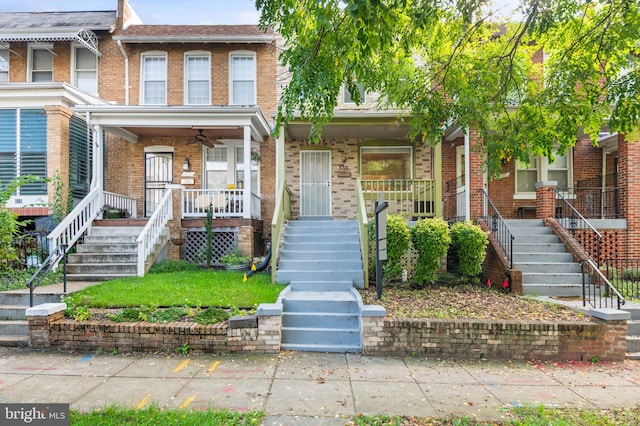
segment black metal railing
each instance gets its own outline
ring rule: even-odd
[[[47,236],[49,232],[45,231],[23,231],[20,235],[13,239],[12,246],[17,258],[13,265],[17,269],[25,269],[39,266],[44,258],[48,257],[49,252]]]
[[[588,186],[578,186],[573,188],[557,188],[558,192],[562,194],[564,198],[570,200],[573,205],[580,213],[583,217],[591,219],[615,219],[620,218],[619,197],[620,193],[620,189],[616,187]]]
[[[47,274],[58,265],[59,262],[62,261],[63,275],[63,291],[66,295],[67,290],[66,259],[67,245],[60,245],[55,248],[41,265],[27,283],[27,286],[30,291],[30,307],[33,307],[33,296],[35,288],[38,287]]]
[[[615,258],[611,259],[606,259],[604,262],[606,276],[612,284],[624,297],[633,298],[640,298],[640,259],[626,258]]]
[[[591,259],[599,266],[602,262],[600,251],[602,236],[564,196],[556,189],[556,218],[560,224],[584,250]]]
[[[482,191],[487,208],[486,215],[482,217],[490,230],[491,234],[497,243],[502,253],[507,259],[509,268],[513,268],[513,242],[515,238],[512,231],[487,193],[483,188]]]
[[[598,266],[590,259],[581,261],[583,278],[583,306],[590,306],[595,309],[604,308],[613,308],[620,309],[625,303],[625,299],[615,287],[611,283],[600,270]]]

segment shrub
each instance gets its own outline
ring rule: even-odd
[[[446,256],[448,248],[451,242],[448,226],[444,220],[438,218],[428,219],[420,219],[410,230],[411,240],[418,253],[418,262],[416,272],[416,281],[420,283],[433,282],[437,279],[436,273],[441,263],[441,259]]]
[[[202,311],[195,316],[194,321],[199,324],[206,325],[210,325],[219,323],[228,320],[230,316],[228,312],[223,309],[219,308],[210,307]]]
[[[410,235],[408,226],[406,220],[400,215],[388,214],[387,219],[386,233],[387,241],[387,259],[383,266],[383,273],[388,279],[399,278],[402,272],[401,258],[410,245]],[[375,219],[369,223],[369,240],[374,242],[375,247]],[[374,263],[375,261],[375,250],[374,252]],[[373,268],[375,271],[375,262]]]
[[[471,280],[477,277],[482,271],[482,263],[485,259],[488,240],[486,233],[478,226],[468,221],[464,222],[457,222],[451,226],[450,231],[452,249],[457,253],[458,265],[463,281]]]

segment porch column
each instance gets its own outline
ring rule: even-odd
[[[471,220],[476,219],[484,214],[484,198],[481,190],[484,188],[485,176],[483,164],[484,158],[482,152],[474,148],[483,141],[477,129],[472,127],[468,129],[468,135],[465,139],[465,164],[466,196],[468,200],[467,209],[467,218]]]
[[[621,218],[626,219],[627,223],[626,241],[627,257],[632,258],[640,257],[640,149],[640,145],[637,140],[633,142],[625,141],[625,134],[618,134],[618,185],[620,189],[619,204]],[[624,248],[620,246],[620,253]]]
[[[276,139],[275,171],[275,195],[274,200],[277,199],[278,193],[280,187],[285,181],[285,149],[284,130],[284,126],[281,126]]]
[[[244,137],[243,146],[244,148],[243,163],[245,167],[245,188],[243,192],[243,218],[247,219],[251,218],[251,194],[254,190],[252,187],[251,170],[251,126],[244,126]],[[257,188],[254,189],[257,192]]]
[[[442,182],[443,178],[442,173],[442,141],[433,147],[434,154],[433,156],[433,160],[434,184],[435,186],[434,191],[435,217],[442,218],[443,216],[443,197],[442,188],[443,184]]]
[[[538,182],[535,184],[536,192],[536,219],[543,219],[555,217],[555,206],[556,194],[555,189],[557,186],[557,181],[547,181],[543,182]]]
[[[101,193],[100,197],[98,201],[100,206],[104,205],[104,168],[103,147],[105,142],[103,129],[100,125],[96,125],[93,129],[93,151],[92,178],[90,188],[92,189],[99,188]],[[90,118],[88,115],[87,119],[87,123],[90,123]]]

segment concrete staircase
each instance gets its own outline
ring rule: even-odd
[[[550,228],[544,226],[542,220],[530,220],[506,220],[514,235],[513,256],[514,267],[522,271],[523,291],[525,295],[544,296],[582,296],[582,277],[580,264],[573,261],[573,255],[567,252],[566,248],[552,232]]]
[[[640,305],[627,302],[627,305],[622,306],[622,310],[629,312],[631,315],[631,319],[627,321],[627,336],[626,341],[627,345],[626,352],[626,359],[640,360]]]
[[[29,346],[29,329],[25,314],[26,309],[29,308],[29,292],[8,291],[0,293],[0,346],[11,347],[25,347]],[[55,303],[60,302],[60,294],[34,294],[34,305],[45,303]]]
[[[289,222],[285,230],[284,241],[278,265],[277,281],[291,283],[280,295],[278,302],[282,304],[282,349],[289,350],[327,352],[360,352],[362,348],[361,337],[361,314],[363,306],[361,298],[354,286],[364,287],[364,275],[360,251],[357,225],[355,221],[302,220]]]
[[[68,255],[67,276],[69,281],[103,281],[120,277],[133,276],[137,275],[137,245],[136,240],[145,225],[146,221],[127,220],[118,226],[117,221],[110,221],[103,225],[92,227],[92,232],[90,236],[85,236],[83,242],[76,245],[76,253]]]

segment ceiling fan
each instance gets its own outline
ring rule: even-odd
[[[195,135],[193,140],[189,142],[188,143],[188,144],[195,143],[200,143],[208,147],[212,147],[215,145],[221,144],[221,142],[217,140],[210,140],[204,135],[203,130],[204,129],[198,129],[198,134]]]

